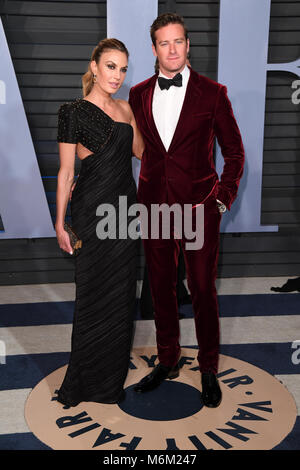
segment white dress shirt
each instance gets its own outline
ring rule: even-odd
[[[161,90],[157,80],[154,92],[152,106],[153,118],[162,141],[166,150],[169,148],[178,122],[182,107],[190,74],[189,68],[186,65],[182,72],[182,86],[180,87],[172,86],[168,89]],[[168,78],[160,72],[159,76],[169,79]]]

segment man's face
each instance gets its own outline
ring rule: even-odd
[[[189,49],[189,40],[185,39],[184,29],[181,24],[168,24],[168,25],[159,29],[155,32],[156,42],[156,46],[152,45],[153,54],[158,58],[160,70],[163,74],[171,78],[182,71],[187,61],[187,56]]]

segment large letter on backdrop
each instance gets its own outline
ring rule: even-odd
[[[260,222],[262,182],[264,130],[267,70],[280,70],[291,71],[298,75],[296,65],[299,61],[288,64],[268,64],[268,49],[270,6],[271,0],[221,0],[220,9],[219,44],[218,75],[218,81],[227,86],[229,95],[241,132],[245,148],[246,158],[244,175],[241,181],[238,197],[231,210],[223,219],[221,227],[222,231],[231,232],[251,232],[278,231],[278,226],[262,226]],[[217,146],[217,167],[219,175],[222,169],[223,163],[219,145]]]
[[[134,85],[148,78],[154,74],[154,68],[155,60],[151,48],[150,27],[158,13],[158,0],[107,0],[107,36],[117,38],[124,42],[130,53],[129,62],[129,66],[126,78],[118,97],[127,100],[130,88]],[[135,157],[133,160],[133,172],[137,182],[140,168],[140,163]]]
[[[54,237],[55,233],[34,149],[20,93],[1,20],[0,21],[0,57],[1,61],[0,84],[0,176],[0,213],[5,231],[0,232],[0,239],[47,237]]]

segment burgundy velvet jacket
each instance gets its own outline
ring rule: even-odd
[[[146,205],[166,203],[171,204],[175,203],[195,205],[204,202],[206,198],[212,194],[226,205],[229,210],[236,196],[244,164],[244,149],[239,129],[233,114],[226,87],[206,77],[199,74],[191,69],[185,97],[178,123],[168,151],[164,147],[154,122],[152,111],[152,99],[157,78],[157,74],[130,89],[129,101],[135,116],[136,121],[145,141],[145,149],[142,160],[138,189],[138,201]],[[224,166],[220,181],[218,177],[213,159],[213,148],[215,135],[216,136],[224,158]]]

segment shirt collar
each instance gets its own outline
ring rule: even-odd
[[[187,65],[186,64],[184,68],[180,73],[182,74],[183,84],[187,82],[190,74],[190,71]],[[163,77],[167,79],[170,79],[170,77],[168,77],[159,71],[159,75],[157,76]]]

